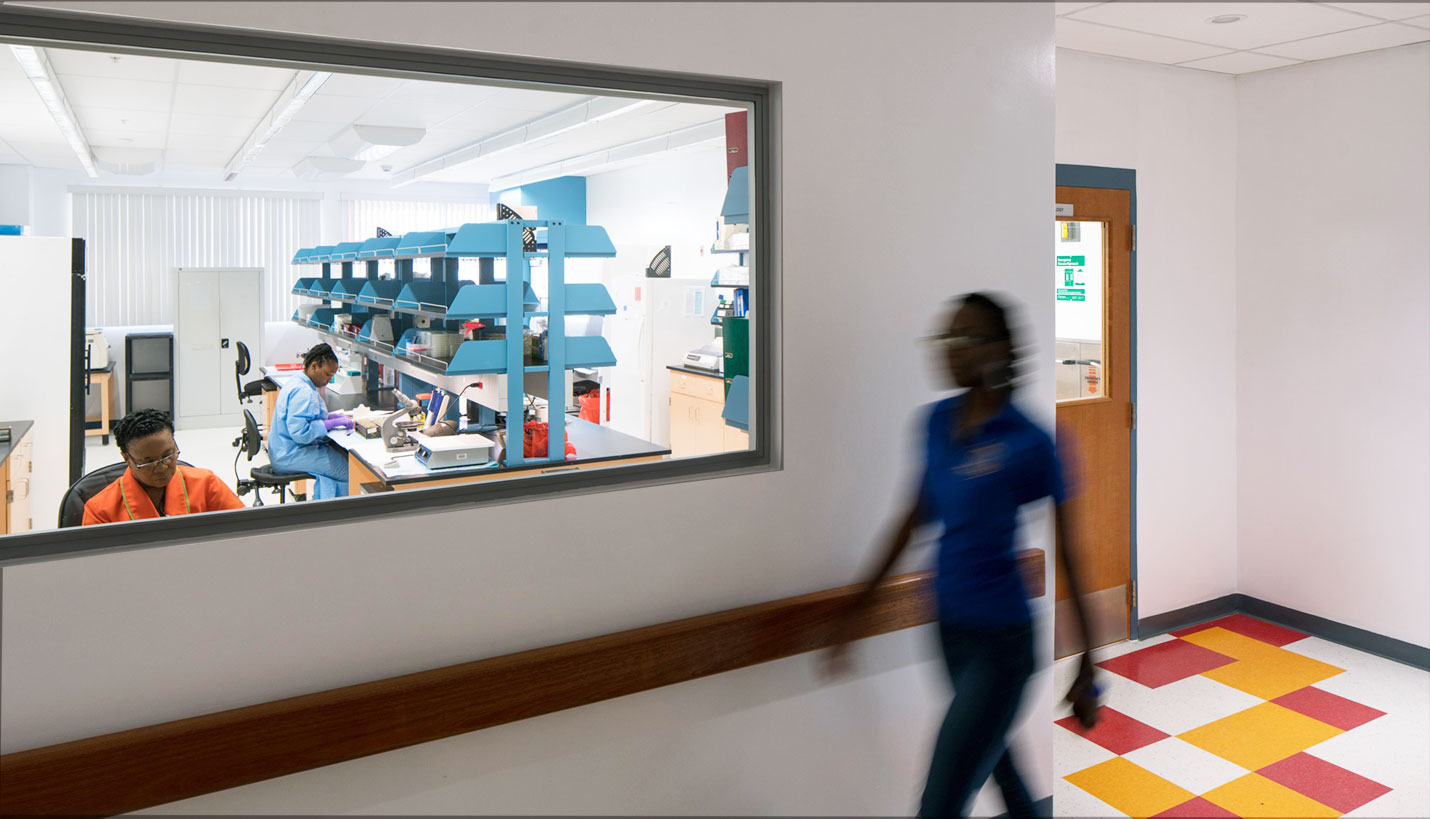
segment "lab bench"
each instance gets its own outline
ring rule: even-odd
[[[9,428],[9,439],[0,443],[0,499],[3,510],[0,514],[0,534],[9,534],[31,530],[30,493],[32,466],[31,440],[27,437],[32,425],[31,420],[18,421],[0,422],[0,428]]]
[[[408,490],[462,484],[564,471],[657,461],[670,454],[671,450],[658,445],[576,417],[568,417],[566,422],[567,440],[575,447],[578,460],[559,462],[540,461],[511,466],[483,465],[431,469],[417,462],[413,450],[394,454],[388,451],[380,438],[368,439],[354,432],[335,430],[329,434],[330,441],[349,452],[349,495],[355,495],[373,491]]]

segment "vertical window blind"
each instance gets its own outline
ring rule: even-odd
[[[86,241],[86,324],[91,327],[174,323],[177,298],[176,267],[260,267],[264,269],[263,320],[280,321],[290,318],[299,300],[289,292],[299,271],[290,264],[295,250],[320,244],[321,199],[285,194],[210,192],[72,192],[73,224],[76,235]]]
[[[430,231],[459,226],[466,223],[491,221],[495,219],[495,207],[485,202],[426,202],[386,200],[346,199],[342,205],[345,241],[359,241],[375,236],[379,226],[395,236],[414,231]]]

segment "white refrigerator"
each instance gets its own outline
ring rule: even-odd
[[[610,426],[616,430],[663,445],[669,446],[669,378],[667,365],[682,365],[687,353],[714,340],[718,327],[709,323],[719,297],[709,282],[718,264],[711,256],[673,259],[670,278],[646,278],[646,268],[663,246],[617,245],[617,256],[605,260],[603,279],[617,307],[617,313],[604,322],[603,332],[615,355],[618,365],[603,372],[603,388],[610,390]]]

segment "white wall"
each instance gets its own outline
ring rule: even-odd
[[[1424,43],[1249,75],[1239,82],[1238,268],[1239,413],[1239,589],[1247,594],[1424,646],[1430,644],[1430,549],[1426,503],[1430,488],[1430,152],[1430,46]]]
[[[1236,82],[1229,76],[1058,49],[1057,54],[1056,162],[1136,170],[1138,234],[1137,305],[1137,552],[1140,614],[1143,618],[1236,592],[1237,528],[1237,364],[1236,213]]]
[[[918,343],[951,294],[993,286],[1027,303],[1030,340],[1051,354],[1053,306],[1047,296],[1048,204],[1053,178],[1053,19],[1047,4],[579,3],[523,6],[520,16],[487,4],[352,5],[336,16],[330,3],[242,4],[102,3],[97,10],[366,38],[379,29],[388,42],[468,48],[779,80],[781,168],[776,188],[784,296],[780,350],[783,469],[764,473],[205,542],[4,569],[0,748],[16,750],[844,584],[866,563],[897,499],[912,481],[915,408],[935,395]],[[536,758],[520,768],[500,769],[501,752],[469,761],[463,741],[411,750],[454,772],[452,779],[409,781],[408,810],[466,813],[487,793],[522,794],[531,812],[636,810],[909,812],[917,799],[936,696],[899,671],[835,697],[814,689],[809,657],[707,682],[693,707],[678,688],[646,693],[587,738],[635,743],[620,777]],[[308,792],[310,811],[379,810],[390,800],[364,797],[369,768],[330,781],[322,770],[254,787],[242,801],[212,804],[230,814],[269,805],[289,813],[289,795]],[[788,702],[789,713],[763,723],[792,732],[822,730],[842,741],[803,743],[809,759],[757,755],[763,767],[750,771],[752,717]],[[1051,792],[1051,688],[1036,691],[1035,748],[1025,749],[1035,792]],[[543,743],[550,725],[582,716],[573,712],[502,729],[512,742]],[[1024,396],[1035,416],[1050,422],[1053,382],[1049,371]],[[662,733],[628,737],[648,724],[673,726],[693,755],[667,754]],[[964,249],[956,263],[937,244],[905,238],[940,235]],[[822,787],[865,799],[828,806],[818,794]],[[856,390],[831,373],[831,360],[862,377]],[[1037,516],[1033,541],[1048,545],[1046,516]],[[718,713],[749,712],[742,723],[722,722]],[[850,318],[881,331],[851,333]],[[788,687],[785,666],[795,665],[799,685]],[[888,228],[888,204],[902,222]],[[861,446],[839,446],[852,433]]]

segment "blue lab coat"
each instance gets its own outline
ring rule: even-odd
[[[272,466],[278,471],[308,472],[316,477],[316,487],[311,497],[317,499],[346,496],[348,492],[348,465],[346,455],[339,449],[327,443],[327,432],[324,422],[328,414],[321,390],[303,373],[289,380],[279,393],[268,440],[268,450]]]

